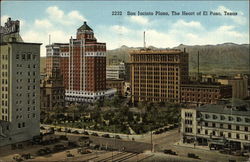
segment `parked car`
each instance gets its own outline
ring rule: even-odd
[[[76,130],[75,130],[73,131],[71,131],[73,132],[71,133],[78,134],[80,133]]]
[[[102,137],[109,138],[110,138],[110,135],[108,134],[103,134]]]
[[[54,153],[55,152],[61,151],[65,149],[65,146],[61,144],[57,145],[55,145],[53,149]]]
[[[163,152],[166,154],[176,155],[178,154],[170,149],[168,150],[169,149],[165,149]]]
[[[122,138],[118,135],[115,135],[116,140],[117,139],[121,139]]]
[[[49,147],[45,147],[44,149],[47,154],[48,154],[52,153],[52,151]]]
[[[61,140],[68,140],[68,137],[65,135],[60,135],[59,138]]]
[[[73,148],[78,146],[76,142],[68,141],[68,147],[69,147]]]
[[[192,158],[199,159],[199,156],[195,155],[197,154],[192,153],[188,153],[188,157]]]
[[[42,156],[47,155],[47,153],[45,149],[39,149],[36,153],[37,156]]]
[[[86,131],[85,131],[81,134],[88,135],[90,134]]]
[[[22,154],[21,157],[27,160],[27,159],[31,159],[31,154],[29,153],[25,154]]]
[[[56,131],[61,132],[62,132],[62,129],[61,128],[57,128]]]
[[[78,148],[80,149],[77,150],[77,153],[83,154],[87,154],[93,152],[89,149]]]
[[[97,133],[93,133],[90,135],[94,136],[98,136],[98,134]]]

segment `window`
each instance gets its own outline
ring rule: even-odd
[[[228,129],[231,129],[231,125],[228,125]]]
[[[248,123],[250,123],[250,119],[249,118],[245,118],[245,122]]]
[[[248,135],[245,135],[245,140],[248,140]]]
[[[25,59],[25,54],[22,54],[22,59]]]
[[[207,135],[208,134],[208,130],[205,130],[205,134]]]
[[[239,126],[237,124],[236,129],[237,130],[239,130]]]
[[[228,119],[229,121],[233,121],[234,120],[233,117],[229,116]]]
[[[220,118],[221,120],[225,120],[225,116],[221,115]]]
[[[228,138],[231,138],[231,133],[228,133]]]
[[[30,60],[31,58],[31,54],[29,54],[31,53],[27,54],[27,59]]]
[[[216,124],[214,123],[211,124],[213,125],[211,126],[216,127]]]
[[[240,122],[241,120],[241,118],[239,117],[237,117],[237,122]]]
[[[209,123],[205,122],[205,126],[208,126],[208,124]]]
[[[223,137],[223,132],[220,132],[220,136]]]
[[[18,128],[21,128],[21,123],[18,123]]]
[[[236,134],[236,138],[239,139],[240,137],[240,135],[238,134]]]
[[[198,134],[200,134],[200,129],[197,130]]]
[[[245,127],[245,131],[248,131],[248,127]]]

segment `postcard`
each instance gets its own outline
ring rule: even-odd
[[[169,0],[149,1],[114,0],[78,1],[11,1],[1,0],[0,52],[0,161],[128,161],[222,161],[250,161],[250,64],[249,41],[249,0],[235,1],[173,1]]]

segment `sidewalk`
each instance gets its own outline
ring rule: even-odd
[[[195,145],[194,147],[194,144],[186,144],[185,142],[185,144],[181,142],[178,142],[174,143],[174,146],[186,147],[189,148],[203,150],[208,150],[206,151],[210,150],[208,146],[199,146]]]

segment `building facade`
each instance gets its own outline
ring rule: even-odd
[[[106,87],[110,89],[116,89],[117,91],[117,95],[122,96],[126,95],[125,94],[124,89],[125,83],[123,79],[107,79],[106,82]]]
[[[248,93],[248,76],[246,75],[236,75],[238,76],[231,77],[221,78],[217,78],[217,81],[222,84],[227,85],[231,85],[232,87],[232,97],[234,98],[243,99],[249,96]]]
[[[47,57],[51,55],[55,55],[54,61],[50,61],[50,59],[48,59],[46,66],[49,69],[59,66],[60,69],[63,76],[63,80],[65,88],[65,99],[69,102],[94,102],[99,99],[101,99],[108,95],[112,94],[113,90],[106,90],[106,44],[97,42],[96,38],[94,37],[94,33],[92,29],[85,22],[81,27],[77,29],[76,39],[70,38],[69,44],[54,44],[47,46]],[[51,49],[54,49],[55,52],[51,53]],[[57,55],[59,59],[59,63],[57,63]]]
[[[44,79],[41,79],[40,89],[41,95],[41,111],[45,111],[43,112],[50,111],[54,111],[59,107],[64,107],[65,105],[65,89],[63,83],[63,79],[59,69],[54,69],[51,75],[47,75]]]
[[[192,84],[185,84],[181,85],[181,103],[190,104],[202,105],[203,104],[215,104],[221,99],[227,98],[231,98],[232,96],[232,86],[228,85],[212,84],[207,84],[196,83]]]
[[[248,105],[239,105],[235,106],[234,104],[213,104],[209,105],[204,105],[197,108],[183,108],[181,111],[181,128],[182,142],[186,142],[201,145],[206,145],[211,148],[213,147],[217,149],[224,149],[229,148],[233,150],[237,150],[242,149],[250,151],[250,110]]]
[[[40,66],[40,44],[36,43],[27,43],[20,41],[19,29],[19,25],[14,22],[9,18],[7,24],[6,22],[5,28],[12,28],[14,24],[17,30],[10,34],[5,32],[1,33],[1,36],[12,38],[2,41],[0,47],[1,51],[0,52],[0,146],[11,144],[32,139],[32,137],[40,134]],[[18,37],[14,36],[18,35]]]
[[[168,102],[166,101],[175,102],[180,102],[180,85],[188,82],[188,53],[177,50],[154,50],[142,49],[144,50],[130,51],[130,67],[131,75],[130,73],[131,88],[131,92],[132,102],[134,103],[142,101],[157,102]]]
[[[125,65],[122,61],[120,64],[116,65],[108,65],[106,69],[106,79],[124,79],[125,75]]]

